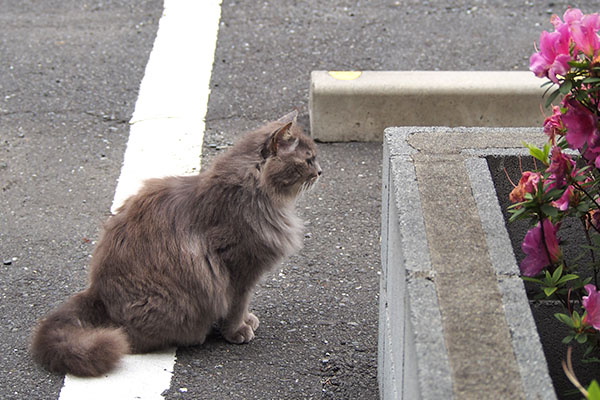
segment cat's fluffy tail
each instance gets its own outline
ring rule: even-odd
[[[95,299],[87,292],[81,292],[71,298],[56,310],[41,320],[34,334],[31,347],[33,358],[50,371],[88,377],[103,375],[115,366],[123,354],[128,353],[130,348],[127,336],[122,329],[108,326],[108,320],[103,304]]]

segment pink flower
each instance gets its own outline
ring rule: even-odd
[[[553,112],[551,116],[546,118],[544,122],[544,132],[548,135],[550,139],[553,144],[555,143],[555,135],[560,135],[561,136],[565,134],[565,127],[562,121],[562,114],[560,106],[552,106]]]
[[[598,168],[600,168],[600,131],[597,130],[595,135],[593,135],[589,138],[587,143],[587,147],[583,153],[583,158],[587,161],[589,165],[594,165]]]
[[[540,37],[540,51],[533,54],[530,58],[530,69],[537,77],[547,77],[554,82],[558,84],[558,79],[555,75],[564,75],[569,71],[570,67],[568,63],[571,59],[569,52],[569,44],[568,37],[566,37],[559,32],[551,32],[543,31]]]
[[[542,235],[542,225],[539,223],[533,228],[529,230],[525,237],[521,247],[526,256],[519,266],[522,274],[530,277],[538,275],[541,271],[551,263],[557,263],[560,259],[562,255],[557,237],[558,225],[553,225],[549,219],[543,219],[543,227],[544,235]]]
[[[545,171],[551,174],[546,181],[550,184],[545,187],[546,190],[561,189],[567,185],[569,177],[575,178],[580,175],[582,175],[582,172],[576,168],[576,163],[572,160],[570,156],[563,153],[560,147],[555,146],[552,151],[551,160],[549,168]],[[568,185],[562,195],[558,200],[552,202],[552,205],[562,211],[566,211],[572,202],[578,203],[578,196],[573,187],[574,186]]]
[[[562,211],[566,211],[569,207],[570,202],[572,197],[573,197],[573,186],[568,186],[561,197],[557,200],[552,202],[552,205]]]
[[[566,138],[570,148],[579,150],[583,148],[585,144],[598,134],[598,121],[596,116],[590,111],[574,99],[570,97],[566,97],[563,101],[563,104],[567,109],[566,113],[562,116],[562,121],[567,129]]]
[[[586,310],[583,320],[585,324],[593,326],[596,330],[600,330],[600,293],[593,284],[589,284],[584,287],[588,294],[588,296],[583,296],[582,299],[583,306]]]
[[[592,151],[591,149],[588,149],[585,154],[585,159],[590,160],[590,164],[593,164],[595,167],[600,169],[600,153]]]
[[[574,43],[576,52],[581,51],[592,59],[600,46],[600,42],[597,33],[600,28],[600,16],[597,14],[584,15],[579,9],[573,8],[568,8],[563,15],[564,23],[558,16],[554,15],[551,17],[551,21],[555,28],[568,43],[571,41]]]
[[[525,201],[525,193],[535,194],[537,191],[538,184],[542,174],[529,171],[525,171],[520,179],[519,184],[510,192],[509,198],[511,202],[516,203]]]
[[[550,167],[546,170],[551,174],[549,180],[555,183],[552,187],[560,188],[566,185],[567,178],[573,170],[576,164],[569,155],[562,153],[561,148],[556,146],[552,151]]]
[[[564,33],[567,32],[569,25],[576,22],[580,22],[584,15],[580,9],[574,8],[568,8],[563,15],[564,22],[556,15],[552,15],[551,22],[554,26],[556,31],[560,31]]]
[[[575,45],[575,49],[580,51],[592,59],[600,46],[600,41],[597,33],[600,28],[600,16],[597,14],[584,15],[581,20],[572,22],[570,25],[571,37]]]

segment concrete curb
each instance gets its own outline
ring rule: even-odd
[[[316,140],[327,142],[364,141],[381,141],[384,129],[391,126],[452,126],[482,127],[505,126],[515,127],[530,126],[541,126],[544,118],[540,109],[545,89],[540,86],[545,82],[528,71],[365,71],[352,74],[337,74],[325,71],[312,71],[311,76],[309,106],[311,133]]]
[[[483,157],[479,158],[467,158],[466,164],[471,182],[471,186],[485,234],[486,242],[492,263],[497,274],[499,288],[502,295],[504,310],[512,339],[512,343],[527,399],[554,399],[554,395],[545,358],[526,294],[523,282],[519,276],[520,272],[517,266],[511,243],[506,228],[500,205],[495,195],[494,186],[487,162]],[[487,155],[498,156],[499,151],[491,150]]]
[[[546,139],[539,128],[484,128],[407,127],[386,129],[384,145],[382,239],[382,270],[380,304],[379,382],[381,399],[485,398],[492,395],[501,398],[552,399],[556,398],[537,331],[512,250],[485,156],[498,156],[521,151],[521,140],[539,144]],[[453,167],[446,176],[438,175]],[[448,194],[441,199],[439,193]]]
[[[427,240],[414,168],[409,159],[414,150],[405,144],[406,131],[388,135],[388,145],[384,147],[382,227],[382,268],[380,298],[380,312],[378,360],[380,399],[453,399],[453,394],[450,368],[441,327],[441,314],[435,287],[431,281],[433,274],[427,246]]]

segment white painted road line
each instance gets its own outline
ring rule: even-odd
[[[220,0],[165,0],[165,8],[151,55],[141,84],[139,96],[131,122],[130,135],[112,209],[113,213],[130,194],[136,193],[144,179],[171,175],[192,174],[198,172],[209,91],[209,85],[216,43],[220,13]]]
[[[130,122],[130,134],[111,211],[115,212],[125,199],[137,191],[146,178],[198,173],[209,93],[209,86],[215,50],[221,10],[221,0],[165,0],[163,14],[160,20],[157,35],[140,88],[134,114]],[[69,375],[65,376],[64,384],[58,400],[102,399],[131,400],[163,399],[162,393],[169,388],[175,362],[176,348],[150,354],[125,356],[118,368],[107,375],[99,378],[79,378]]]
[[[154,399],[159,400],[163,399],[162,393],[169,388],[175,360],[175,352],[172,348],[161,352],[141,355],[127,355],[116,369],[106,376],[97,378],[81,378],[70,375],[65,376],[65,382],[60,394],[59,400],[79,400],[140,399],[149,400]]]

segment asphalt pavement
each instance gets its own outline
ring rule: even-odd
[[[159,0],[103,1],[48,0],[43,2],[0,0],[0,262],[0,399],[57,399],[64,377],[45,372],[32,362],[26,348],[34,321],[86,284],[88,261],[102,222],[109,212],[126,145],[130,119],[163,6]],[[163,394],[168,399],[377,399],[376,381],[381,157],[380,143],[319,144],[323,176],[318,187],[301,199],[297,207],[307,224],[304,250],[268,274],[257,289],[251,308],[262,320],[254,342],[236,347],[215,336],[201,347],[179,349],[171,388]],[[298,107],[302,124],[308,129],[308,91],[310,70],[526,70],[533,45],[542,29],[550,29],[549,16],[568,7],[565,2],[419,1],[224,1],[212,76],[202,162],[206,166],[214,156],[228,147],[241,133]],[[600,11],[600,1],[586,1],[584,12]]]
[[[52,0],[41,2],[2,1],[0,5],[0,127],[0,302],[0,399],[56,399],[64,377],[47,373],[32,362],[28,352],[28,340],[35,321],[76,291],[83,289],[86,284],[89,259],[101,222],[109,213],[128,135],[128,124],[155,34],[162,5],[160,1],[112,2],[96,2]]]

